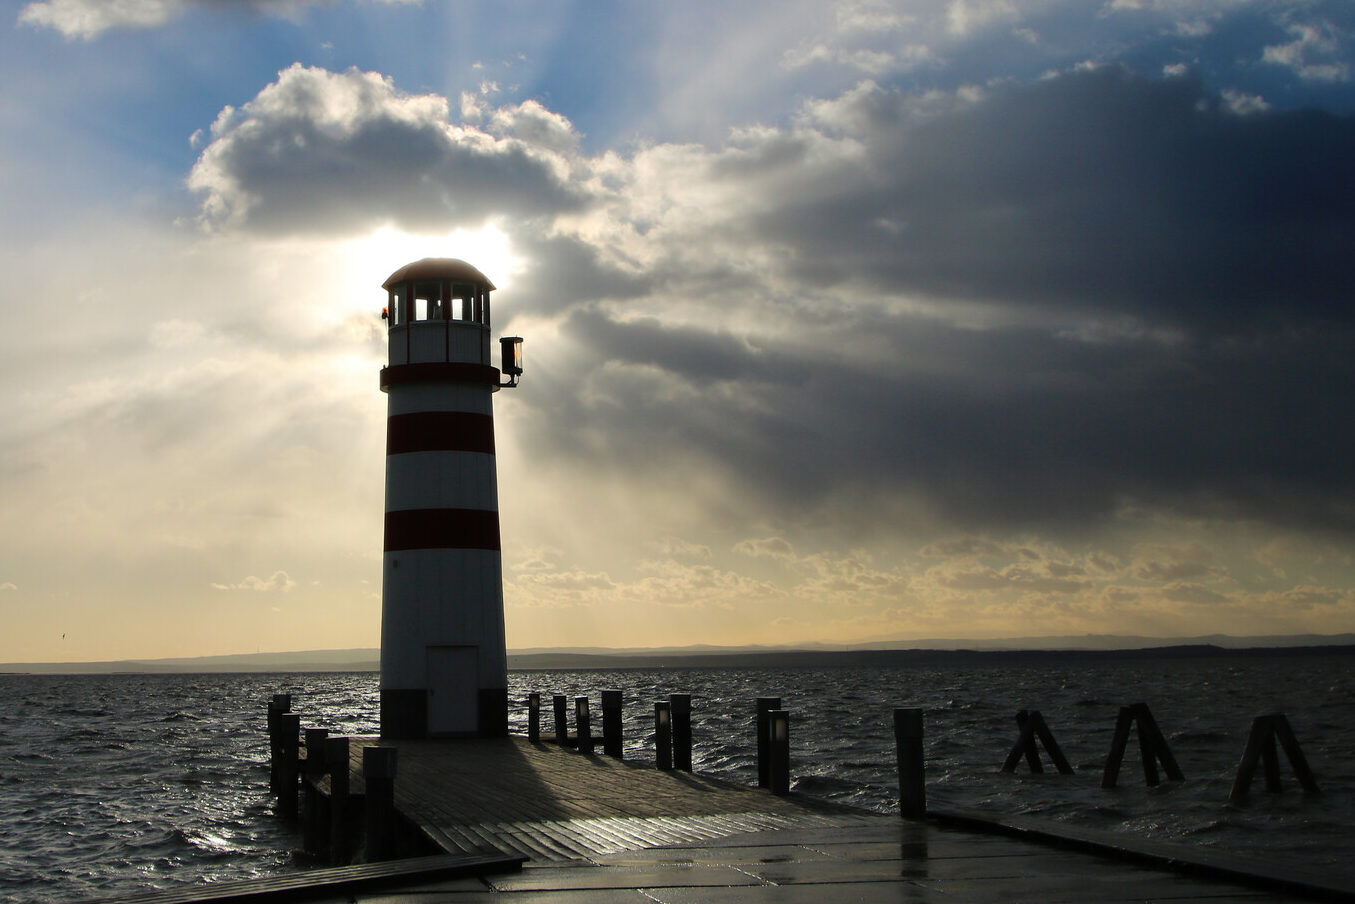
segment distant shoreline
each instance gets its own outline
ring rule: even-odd
[[[884,649],[679,649],[604,651],[537,650],[508,653],[510,671],[726,668],[869,668],[967,664],[1025,664],[1066,662],[1312,656],[1343,656],[1355,654],[1355,638],[1342,634],[1330,643],[1273,643],[1249,646],[1244,638],[1232,639],[1229,645],[1214,643],[1184,643],[1129,647],[992,648],[962,647],[900,647]],[[334,651],[308,651],[160,660],[75,663],[0,663],[0,674],[218,674],[225,673],[378,672],[380,652],[374,649]]]

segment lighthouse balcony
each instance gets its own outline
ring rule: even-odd
[[[426,363],[465,363],[489,365],[491,361],[490,327],[474,322],[429,320],[412,322],[390,328],[388,338],[389,366]]]

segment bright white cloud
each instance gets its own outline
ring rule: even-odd
[[[1266,46],[1262,54],[1262,61],[1290,68],[1303,79],[1322,82],[1344,82],[1350,79],[1350,67],[1339,55],[1342,40],[1345,36],[1332,23],[1320,21],[1308,23],[1296,23],[1288,25],[1288,31],[1294,39],[1288,43]]]
[[[228,8],[232,6],[286,18],[295,18],[308,7],[325,3],[330,0],[232,0],[228,4],[217,0],[33,0],[19,12],[18,23],[54,29],[67,38],[76,38],[88,41],[111,29],[143,29],[163,26],[193,8]],[[388,4],[418,4],[423,0],[368,0],[372,2]]]
[[[275,592],[285,593],[292,590],[296,586],[296,582],[284,571],[276,571],[267,578],[260,578],[251,574],[238,582],[229,584],[215,583],[211,585],[215,590],[240,590],[260,593]]]

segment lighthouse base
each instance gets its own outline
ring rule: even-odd
[[[429,732],[428,690],[420,689],[382,689],[380,693],[380,736],[384,739],[423,739],[433,736],[450,736],[441,732]],[[507,688],[482,688],[478,690],[476,732],[455,733],[463,736],[494,737],[506,736],[508,732],[507,705]]]

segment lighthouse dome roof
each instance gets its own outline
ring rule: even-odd
[[[382,288],[388,290],[396,284],[414,280],[433,280],[477,283],[490,290],[496,289],[492,282],[474,266],[462,260],[453,258],[426,258],[407,264],[397,270],[382,284]]]

